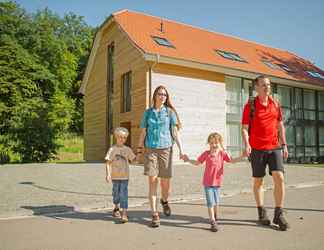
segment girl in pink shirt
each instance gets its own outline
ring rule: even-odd
[[[185,155],[185,161],[197,166],[201,164],[205,163],[205,170],[203,179],[203,183],[205,191],[208,210],[211,226],[210,230],[214,232],[218,231],[217,219],[218,211],[218,206],[220,198],[219,190],[222,183],[223,178],[224,166],[224,162],[237,162],[242,160],[243,155],[236,158],[232,158],[224,149],[223,144],[223,140],[222,136],[218,133],[211,133],[208,137],[207,141],[209,145],[210,149],[204,152],[195,160],[191,160]]]

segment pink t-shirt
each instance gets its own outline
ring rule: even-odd
[[[221,186],[224,170],[224,161],[229,162],[231,161],[231,157],[227,152],[223,151],[219,151],[218,153],[214,154],[210,154],[210,150],[206,150],[208,151],[203,152],[197,159],[198,162],[203,163],[205,162],[205,170],[203,180],[203,185],[206,186]]]

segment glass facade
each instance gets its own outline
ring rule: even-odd
[[[242,150],[243,144],[241,134],[241,119],[242,115],[243,107],[247,100],[248,100],[249,94],[252,88],[252,81],[245,79],[233,77],[226,77],[226,103],[227,135],[227,148],[231,154],[235,157],[239,155]]]
[[[286,137],[288,146],[289,154],[288,162],[313,162],[317,161],[324,162],[324,91],[320,91],[291,87],[272,83],[272,88],[274,96],[280,103],[282,108],[284,122],[286,130]],[[228,151],[234,156],[238,156],[244,147],[241,135],[241,125],[242,109],[248,99],[249,95],[253,95],[252,84],[252,80],[235,77],[225,77],[226,87],[227,133],[226,143]]]

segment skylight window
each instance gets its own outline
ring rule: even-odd
[[[247,63],[247,61],[241,58],[240,55],[239,55],[235,53],[219,50],[215,50],[218,54],[227,59],[233,60],[236,61],[243,62]]]
[[[169,47],[176,48],[165,38],[158,37],[156,36],[152,36],[153,40],[159,45]]]
[[[287,66],[288,65],[282,64],[277,64],[279,67],[287,72],[295,72]]]
[[[271,63],[273,62],[263,60],[262,62],[267,66],[272,69],[281,69],[280,66],[276,65],[278,64]]]
[[[317,78],[323,79],[324,81],[324,76],[321,74],[317,72],[311,71],[305,71],[311,76]]]

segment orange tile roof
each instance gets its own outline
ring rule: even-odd
[[[308,61],[290,52],[266,46],[234,37],[210,31],[169,20],[163,19],[163,26],[164,32],[160,31],[161,18],[126,10],[111,14],[115,20],[128,35],[133,42],[145,53],[158,54],[168,57],[208,64],[220,66],[267,75],[324,86],[324,80],[309,76],[306,72],[306,70],[318,72],[324,77],[324,71],[320,69]],[[222,50],[238,54],[249,63],[244,63],[226,59],[215,52],[215,50]],[[289,72],[279,69],[272,69],[261,62],[262,59],[270,61],[274,63],[286,65],[295,72]],[[165,38],[175,46],[172,48],[158,45],[151,37],[156,36]]]

